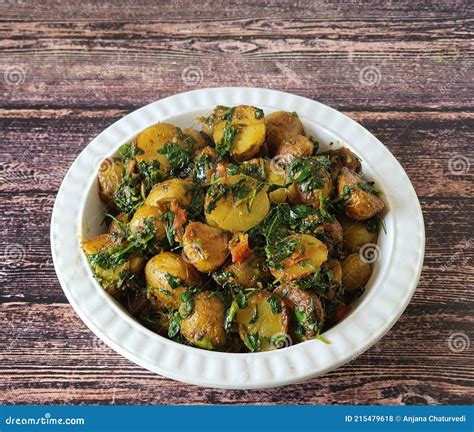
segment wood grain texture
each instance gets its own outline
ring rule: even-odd
[[[473,183],[472,36],[472,2],[386,1],[248,1],[242,6],[220,1],[188,2],[171,1],[83,2],[50,0],[39,4],[23,1],[0,2],[0,82],[2,102],[0,112],[0,317],[0,403],[60,404],[465,404],[473,402],[473,344],[462,350],[449,348],[453,335],[463,333],[471,342],[474,321],[472,291],[474,280]],[[91,139],[110,124],[140,106],[169,95],[196,88],[234,85],[273,88],[313,98],[343,111],[373,132],[396,156],[412,180],[424,212],[427,242],[422,278],[411,303],[396,325],[380,342],[346,366],[317,379],[279,389],[255,391],[226,391],[193,387],[157,376],[131,363],[104,345],[87,329],[69,305],[57,281],[50,256],[49,223],[56,192],[70,164]]]

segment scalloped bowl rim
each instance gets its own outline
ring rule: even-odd
[[[329,372],[355,358],[373,345],[394,325],[409,303],[419,280],[423,263],[425,239],[422,212],[415,192],[403,168],[383,144],[358,123],[341,113],[323,104],[300,96],[273,90],[243,87],[201,89],[174,95],[142,107],[114,123],[98,135],[78,156],[68,171],[58,192],[51,219],[51,248],[55,269],[66,297],[83,322],[105,343],[131,361],[151,371],[179,381],[209,387],[236,389],[268,388],[299,382]],[[188,120],[197,113],[208,111],[218,104],[223,105],[247,104],[262,107],[266,113],[276,110],[296,111],[304,124],[306,130],[324,141],[331,139],[350,148],[363,159],[363,170],[384,192],[384,198],[389,208],[386,218],[388,231],[386,238],[379,236],[380,258],[374,265],[374,272],[367,286],[367,291],[359,300],[350,314],[341,322],[323,334],[331,343],[325,344],[317,340],[308,341],[274,351],[259,353],[223,353],[203,350],[177,343],[152,332],[133,319],[120,305],[107,295],[94,278],[80,247],[80,241],[85,232],[85,221],[90,211],[98,165],[103,158],[116,153],[118,147],[146,127],[159,121]]]

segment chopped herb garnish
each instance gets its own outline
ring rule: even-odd
[[[255,109],[255,119],[258,120],[264,117],[264,111],[262,109],[254,107]]]
[[[180,297],[182,302],[180,306],[179,311],[181,318],[185,318],[190,315],[193,311],[195,302],[194,301],[194,297],[196,293],[196,290],[192,289],[188,289],[188,290],[181,293]]]
[[[261,346],[261,344],[258,333],[253,334],[249,333],[248,335],[247,333],[247,344],[251,352],[254,352],[259,350]]]
[[[282,308],[281,307],[281,303],[280,298],[274,295],[271,295],[271,296],[267,298],[267,302],[269,303],[271,310],[273,314],[277,314],[281,313]]]
[[[191,174],[192,150],[192,146],[189,146],[188,150],[185,150],[178,145],[177,143],[173,142],[169,142],[164,145],[164,147],[158,151],[160,152],[158,153],[166,155],[170,166],[170,174],[173,176],[187,176]]]
[[[249,324],[255,324],[258,320],[259,315],[258,310],[258,306],[256,303],[254,306],[254,310],[251,318],[249,322]]]
[[[144,152],[142,149],[137,146],[130,143],[127,143],[120,146],[118,151],[119,155],[123,162],[128,162],[131,160],[135,159],[137,155],[143,154]]]
[[[233,116],[235,108],[230,108],[221,115],[221,119],[225,121],[225,125],[223,129],[223,135],[220,142],[216,143],[216,150],[219,161],[225,157],[230,156],[233,143],[239,131],[232,123]]]
[[[138,207],[142,205],[144,199],[141,190],[141,181],[139,177],[132,174],[122,176],[114,195],[116,208],[122,213],[133,213]]]
[[[182,280],[176,277],[169,273],[166,273],[165,277],[167,281],[167,282],[172,289],[175,289],[179,287],[184,285]]]
[[[377,196],[381,195],[381,192],[374,187],[375,183],[370,181],[370,182],[362,180],[361,179],[358,183],[359,186],[362,190],[375,195]]]
[[[165,222],[166,222],[166,229],[165,227],[166,235],[169,244],[172,246],[175,244],[175,239],[174,220],[175,216],[174,212],[170,211],[166,212],[161,215],[161,220]]]
[[[277,334],[273,336],[270,340],[270,344],[278,348],[282,348],[283,347],[287,344],[289,340],[289,336],[287,334],[283,333],[279,334]]]
[[[172,316],[170,322],[169,321],[168,333],[168,337],[173,338],[177,336],[180,331],[181,323],[181,318],[179,313],[175,312]]]
[[[288,173],[289,179],[298,185],[302,192],[310,192],[316,189],[322,189],[325,184],[325,179],[328,175],[329,158],[317,158],[319,159],[308,157],[296,157],[291,161]]]
[[[227,282],[231,279],[235,279],[236,275],[232,272],[228,271],[224,269],[221,269],[213,273],[213,278],[218,284],[222,285]]]
[[[152,187],[157,183],[163,180],[163,174],[160,169],[160,164],[158,160],[153,160],[149,162],[144,161],[140,161],[136,166],[136,171],[140,174],[142,179],[145,183],[145,194],[148,194]]]
[[[224,327],[227,332],[231,331],[233,321],[235,316],[238,309],[238,305],[236,301],[234,301],[236,300],[232,301],[231,306],[227,309],[225,318]]]
[[[330,344],[330,341],[324,337],[320,334],[318,333],[315,338],[316,339],[317,339],[326,344]]]

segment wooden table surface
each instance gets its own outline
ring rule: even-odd
[[[0,2],[0,84],[1,88],[0,245],[1,319],[0,401],[4,403],[29,404],[462,404],[473,403],[473,268],[473,189],[472,31],[472,2],[380,1],[300,1],[196,2],[160,1],[100,2],[7,0]],[[50,254],[49,235],[51,211],[58,188],[69,166],[92,138],[109,125],[135,109],[156,100],[185,90],[219,86],[255,86],[287,91],[323,102],[351,116],[373,132],[395,155],[411,178],[423,208],[426,227],[426,253],[421,281],[408,308],[390,332],[382,340],[357,359],[326,376],[283,388],[257,391],[230,391],[200,388],[169,380],[142,369],[104,345],[86,328],[66,300],[56,277]]]

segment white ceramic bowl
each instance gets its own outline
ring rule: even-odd
[[[286,385],[324,374],[355,358],[379,340],[395,323],[410,301],[420,276],[424,252],[424,224],[418,199],[405,172],[387,148],[359,124],[337,111],[315,101],[279,91],[251,88],[214,88],[186,92],[150,104],[126,116],[109,127],[95,138],[81,153],[68,171],[57,195],[51,222],[51,244],[53,260],[58,277],[69,302],[88,327],[107,344],[130,360],[150,370],[170,378],[202,386],[239,389],[263,388]],[[130,317],[122,307],[106,294],[93,277],[80,247],[81,239],[100,233],[104,210],[98,198],[97,173],[101,160],[115,153],[120,145],[151,124],[166,121],[182,127],[193,126],[197,115],[207,113],[217,104],[224,105],[248,104],[263,108],[266,113],[277,110],[296,111],[303,123],[307,133],[316,137],[325,149],[333,141],[333,148],[345,145],[361,157],[364,175],[375,181],[384,194],[384,199],[389,210],[385,218],[388,234],[379,236],[379,257],[364,295],[360,298],[351,314],[324,334],[330,345],[317,340],[308,341],[272,352],[240,354],[212,352],[183,345],[155,334]]]

